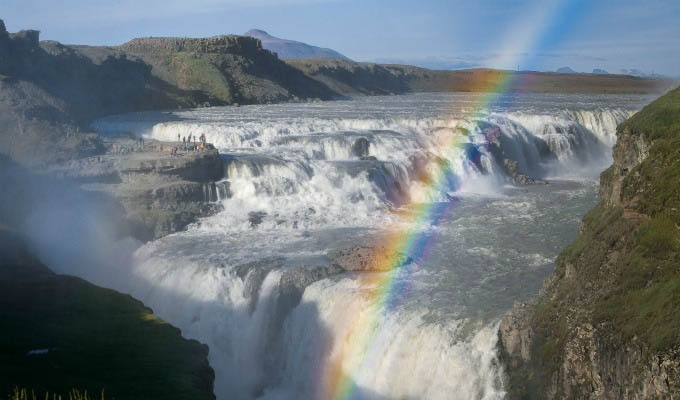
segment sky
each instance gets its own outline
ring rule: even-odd
[[[1,0],[0,15],[10,32],[22,29],[39,29],[41,38],[71,44],[117,45],[136,37],[151,36],[203,37],[225,34],[240,34],[252,28],[263,29],[276,36],[334,49],[355,60],[425,64],[443,68],[485,67],[545,71],[567,66],[579,72],[591,72],[595,67],[616,73],[625,68],[680,77],[680,0],[427,0],[416,1],[394,0],[59,0]]]

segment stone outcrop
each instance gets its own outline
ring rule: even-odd
[[[510,398],[668,399],[680,396],[680,301],[677,296],[680,284],[680,173],[678,153],[680,146],[680,89],[675,89],[651,104],[619,126],[613,165],[601,175],[601,202],[584,219],[579,238],[557,258],[555,273],[545,283],[538,300],[530,304],[517,304],[502,320],[499,330],[499,350],[507,375],[506,385]]]
[[[143,241],[155,239],[182,230],[199,218],[213,214],[219,210],[218,197],[218,186],[215,182],[222,178],[222,161],[217,150],[213,149],[190,152],[173,157],[166,152],[152,150],[161,145],[152,141],[147,144],[144,151],[121,154],[107,154],[75,160],[53,166],[51,171],[62,177],[72,179],[80,183],[85,190],[100,192],[106,194],[119,202],[126,213],[128,233]],[[132,144],[128,147],[136,148]]]
[[[617,144],[614,149],[614,164],[602,174],[600,185],[600,196],[607,206],[611,207],[622,206],[622,192],[621,192],[625,177],[638,165],[648,157],[649,153],[650,143],[641,135],[633,135],[628,131],[618,136],[617,140]]]
[[[337,265],[346,271],[373,272],[380,272],[392,270],[396,265],[402,265],[411,262],[406,256],[389,246],[381,244],[373,244],[375,245],[353,246],[345,247],[332,250],[327,253],[327,257],[330,261],[332,265]],[[380,243],[376,239],[375,243]]]

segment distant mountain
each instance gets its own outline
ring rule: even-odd
[[[595,68],[597,69],[593,69],[592,74],[606,75],[609,74],[606,70],[602,69],[601,69]]]
[[[557,73],[567,73],[572,74],[577,72],[567,66],[564,67],[562,67],[556,70]]]
[[[260,40],[264,49],[276,52],[281,59],[294,59],[317,58],[333,58],[337,59],[350,60],[350,59],[336,51],[331,49],[314,46],[301,42],[274,37],[263,30],[253,29],[245,33],[244,36],[249,36]]]

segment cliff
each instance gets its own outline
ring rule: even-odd
[[[291,101],[319,98],[330,99],[337,95],[327,88],[282,61],[273,53],[263,49],[259,40],[244,36],[228,35],[208,38],[147,38],[135,39],[120,46],[116,49],[139,58],[152,67],[152,73],[164,81],[181,89],[200,91],[209,97],[202,105],[213,105],[265,103]]]
[[[339,59],[303,59],[301,60],[285,60],[288,64],[302,71],[307,75],[321,83],[335,92],[347,96],[399,94],[411,91],[408,80],[425,70],[416,67],[396,66],[391,66],[369,63],[361,63]]]
[[[154,90],[157,85],[150,72],[150,68],[141,62],[128,59],[124,55],[114,54],[100,60],[92,60],[71,48],[54,42],[39,42],[37,31],[24,31],[14,34],[8,34],[0,22],[0,153],[8,155],[15,160],[25,164],[47,163],[100,153],[103,149],[100,138],[89,131],[88,127],[91,120],[100,116],[140,109],[172,106],[178,103],[166,95],[166,91]]]
[[[601,202],[584,217],[580,237],[557,257],[555,273],[545,283],[539,298],[532,304],[519,304],[502,320],[499,331],[500,354],[505,365],[510,398],[582,398],[605,399],[638,398],[665,399],[680,396],[680,87],[656,100],[618,127],[613,165],[601,175]]]
[[[102,392],[105,399],[215,399],[212,392],[214,373],[207,360],[208,347],[195,341],[182,338],[179,330],[162,321],[140,302],[115,291],[98,287],[78,278],[55,274],[29,254],[20,235],[4,228],[0,228],[0,319],[2,326],[0,333],[0,398],[6,398],[15,387],[24,388],[42,399],[46,392],[64,397],[73,389],[89,392],[91,398],[98,398]]]

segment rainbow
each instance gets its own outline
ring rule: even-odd
[[[428,228],[439,223],[455,207],[456,201],[442,202],[435,201],[419,204],[411,204],[406,211],[407,228],[393,228],[382,240],[382,246],[375,258],[381,264],[373,266],[375,270],[388,272],[367,274],[361,277],[362,286],[371,288],[368,297],[376,306],[374,312],[360,314],[353,323],[358,334],[354,335],[352,342],[343,347],[323,368],[323,376],[316,397],[322,399],[350,399],[356,397],[356,386],[352,377],[360,368],[377,332],[376,326],[379,314],[387,312],[408,300],[409,284],[408,276],[414,272],[418,265],[410,260],[421,260],[426,257],[436,237]],[[507,65],[518,65],[518,58],[528,53],[536,54],[542,50],[554,46],[559,36],[563,35],[569,23],[585,5],[585,1],[560,0],[553,2],[552,7],[540,6],[531,18],[539,22],[533,24],[524,22],[518,34],[510,37],[504,51],[516,58],[502,60]],[[464,117],[470,119],[479,118],[506,93],[518,92],[531,86],[532,75],[508,71],[494,72],[482,70],[474,73],[479,77],[471,91],[478,93],[475,107]],[[422,177],[431,193],[438,193],[445,189],[459,189],[461,181],[450,165],[446,164],[430,176]],[[468,142],[465,131],[458,131],[447,138],[442,148],[453,153],[464,151]],[[491,139],[488,131],[487,141]],[[532,60],[522,59],[526,63]]]

